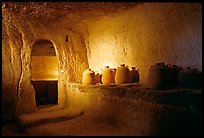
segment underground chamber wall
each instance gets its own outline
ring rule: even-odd
[[[122,16],[123,18],[120,18],[116,16],[117,18],[110,17],[110,19],[106,18],[104,20],[99,20],[99,22],[94,22],[91,24],[88,24],[88,39],[87,46],[82,44],[77,45],[81,41],[76,41],[73,43],[73,40],[80,38],[79,40],[83,40],[81,36],[75,37],[78,33],[72,32],[74,29],[67,29],[75,35],[70,35],[70,41],[65,41],[65,44],[63,43],[64,37],[59,37],[65,35],[67,32],[65,24],[57,25],[51,29],[50,25],[40,27],[39,21],[36,20],[36,24],[38,24],[39,26],[36,26],[36,28],[39,27],[39,36],[37,35],[38,38],[48,37],[54,32],[55,34],[50,38],[55,38],[56,42],[59,40],[58,44],[62,61],[62,67],[60,63],[60,70],[62,68],[62,71],[66,71],[62,73],[64,76],[59,78],[66,78],[65,81],[60,81],[59,85],[63,87],[62,89],[60,88],[60,95],[62,92],[63,98],[59,98],[59,100],[63,99],[65,102],[70,102],[74,108],[76,104],[80,108],[90,109],[90,107],[96,106],[95,109],[103,108],[100,110],[101,112],[98,113],[101,119],[101,114],[103,114],[104,118],[108,116],[109,117],[114,118],[113,120],[121,120],[121,117],[126,122],[126,119],[131,121],[129,121],[132,126],[130,127],[135,130],[141,131],[141,134],[147,134],[148,130],[151,130],[151,127],[147,127],[152,124],[152,128],[155,128],[154,124],[159,124],[161,122],[161,126],[165,126],[165,122],[167,124],[171,123],[174,124],[175,121],[174,118],[180,119],[180,116],[174,115],[177,114],[174,111],[178,111],[178,115],[180,115],[182,112],[181,119],[184,118],[182,115],[191,116],[187,114],[186,110],[198,111],[191,105],[192,97],[188,95],[180,94],[180,96],[176,93],[176,94],[171,95],[168,93],[161,97],[161,94],[157,92],[149,93],[150,96],[145,92],[136,92],[140,90],[131,89],[127,88],[128,90],[121,88],[121,91],[115,91],[114,87],[106,88],[105,86],[104,89],[99,89],[101,86],[93,86],[94,88],[91,90],[87,87],[80,87],[80,85],[67,84],[68,81],[77,80],[77,82],[80,82],[82,71],[90,66],[92,70],[100,70],[100,68],[103,68],[103,65],[106,65],[109,63],[116,66],[123,61],[122,57],[124,57],[124,62],[133,67],[133,65],[140,65],[138,66],[145,73],[141,74],[141,77],[146,76],[144,75],[148,68],[149,69],[149,65],[160,59],[159,58],[163,59],[163,57],[174,57],[177,58],[178,56],[173,56],[170,52],[172,51],[172,53],[181,53],[181,63],[184,63],[185,59],[185,55],[189,56],[184,51],[181,50],[186,49],[186,47],[183,48],[176,45],[177,43],[186,46],[191,42],[194,44],[198,44],[198,47],[201,41],[195,42],[193,38],[196,40],[201,37],[196,37],[196,34],[179,32],[180,34],[193,34],[189,36],[185,35],[181,38],[179,37],[178,33],[174,33],[174,30],[184,30],[184,32],[188,32],[188,30],[192,30],[192,32],[200,32],[195,29],[190,29],[194,25],[198,26],[198,30],[200,25],[191,21],[191,16],[186,16],[192,14],[185,15],[187,12],[180,12],[185,14],[177,14],[181,16],[177,16],[171,13],[180,13],[175,6],[175,8],[170,5],[172,7],[163,8],[163,5],[159,6],[159,4],[142,4],[132,11]],[[45,72],[45,68],[41,70],[38,75],[37,71],[40,71],[38,68],[42,63],[45,63],[45,55],[37,57],[36,61],[34,56],[32,57],[34,62],[36,62],[37,66],[31,68],[35,71],[36,74],[32,74],[33,85],[38,85],[34,87],[37,93],[37,86],[40,87],[43,97],[48,97],[48,82],[51,82],[51,78],[54,73],[58,73],[53,71],[53,74],[50,67],[49,71]],[[170,107],[165,109],[166,106],[158,105],[158,106],[151,103],[154,102],[154,98],[156,101],[166,103],[167,102],[168,104],[175,105],[175,102],[183,105],[188,105],[183,103],[188,103],[191,107],[181,111],[179,109],[173,109]],[[181,26],[180,26],[180,20],[177,21],[173,19],[185,19],[190,22],[186,24],[181,20]],[[172,34],[177,34],[175,36],[165,32],[166,29],[172,31]],[[64,70],[63,65],[67,65],[69,63],[68,69]],[[41,54],[46,48],[39,50],[38,54]],[[165,17],[170,20],[165,21],[162,17]],[[156,37],[146,37],[152,34]],[[192,53],[193,49],[199,49],[199,48],[193,48],[189,51]],[[173,61],[167,58],[165,62]],[[92,112],[94,117],[97,110]],[[200,11],[193,7],[193,11]],[[64,97],[67,96],[68,101],[63,99]],[[163,47],[163,45],[169,45],[169,50],[168,47]],[[183,9],[185,6],[177,6]],[[150,9],[158,9],[156,12]],[[38,30],[30,27],[30,30]],[[173,38],[172,44],[169,38]],[[187,97],[189,100],[181,100]],[[88,55],[85,51],[85,48],[87,48]],[[189,25],[184,28],[181,27],[185,25]],[[176,52],[174,50],[180,49],[180,51]],[[190,61],[183,65],[192,63]],[[86,66],[78,63],[85,63]],[[7,69],[7,71],[4,71],[8,73],[10,68]],[[159,118],[154,119],[153,117],[155,116]],[[165,10],[171,9],[171,12]],[[190,10],[187,9],[184,10],[191,12]],[[193,14],[192,17],[198,17]],[[163,111],[163,117],[160,111]],[[20,106],[27,102],[21,103]],[[182,38],[187,38],[181,41]],[[4,59],[8,57],[7,54]],[[141,108],[142,106],[139,105],[143,105],[144,108]],[[128,15],[134,15],[134,16],[128,16]],[[55,22],[49,22],[54,24]],[[163,39],[157,39],[157,38],[163,38]],[[197,60],[193,58],[193,61]],[[63,59],[69,59],[64,61]],[[77,87],[75,89],[71,87]],[[87,93],[84,93],[85,89]],[[94,91],[91,94],[90,91]],[[78,69],[74,72],[73,70]],[[68,23],[66,25],[71,25]],[[170,27],[171,29],[165,27]],[[195,36],[192,38],[190,36]],[[186,42],[187,44],[181,42]],[[165,51],[170,51],[165,53]],[[87,61],[89,61],[89,66]],[[35,76],[40,78],[35,78]],[[157,119],[162,121],[157,121]],[[187,132],[192,132],[192,130]],[[185,31],[185,28],[188,29]],[[24,91],[27,92],[27,89]],[[158,95],[158,98],[155,98]],[[173,114],[173,117],[170,116]],[[195,118],[194,114],[192,115]],[[192,22],[193,25],[190,24]],[[35,33],[38,34],[37,31]],[[153,54],[151,55],[151,51]],[[86,58],[88,56],[88,60]],[[57,83],[53,82],[57,85]],[[63,88],[67,88],[67,89],[63,89]],[[66,93],[65,96],[63,94]],[[29,99],[27,97],[25,99]],[[159,117],[162,116],[161,119]],[[167,118],[169,118],[169,122]],[[178,126],[177,123],[175,125]],[[160,131],[164,133],[164,131]],[[30,17],[31,15],[27,16]],[[111,47],[113,48],[110,50]],[[28,13],[31,13],[26,11]],[[43,31],[45,29],[46,31]],[[175,45],[175,48],[173,47]],[[147,51],[148,53],[145,53]],[[150,55],[149,57],[147,55]],[[177,64],[177,62],[174,63]],[[47,73],[50,72],[50,74]],[[142,96],[144,95],[144,98]],[[152,113],[152,116],[150,115]],[[166,129],[170,128],[168,127]]]
[[[33,85],[35,92],[36,105],[38,106],[43,105],[48,105],[52,104],[57,105],[58,101],[58,66],[57,62],[58,63],[54,47],[53,43],[47,40],[38,40],[40,41],[35,42],[32,48],[31,58],[32,56],[31,63],[31,73],[32,71],[31,84]]]

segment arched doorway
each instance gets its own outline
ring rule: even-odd
[[[54,46],[53,43],[47,40],[40,40],[36,42],[35,42],[32,48],[31,57],[32,57],[31,62],[31,73],[32,71],[31,83],[33,86],[35,90],[36,105],[41,107],[47,105],[45,106],[52,105],[56,105],[58,102],[58,90],[57,86],[58,76],[58,64]]]

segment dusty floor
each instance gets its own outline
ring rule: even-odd
[[[77,118],[65,121],[54,123],[45,124],[33,127],[28,128],[25,130],[27,131],[22,133],[18,132],[15,125],[8,125],[2,126],[2,136],[107,136],[134,135],[138,135],[131,131],[121,126],[116,126],[104,120],[100,119],[96,119],[92,118],[88,115],[83,115]]]

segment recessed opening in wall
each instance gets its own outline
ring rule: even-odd
[[[58,61],[56,56],[55,49],[53,43],[47,40],[40,40],[36,42],[35,42],[32,48],[31,58],[32,56],[31,63],[31,73],[32,71],[31,83],[33,86],[35,90],[36,105],[38,106],[41,105],[50,105],[54,104],[54,105],[58,103],[58,90],[57,86],[58,78]]]

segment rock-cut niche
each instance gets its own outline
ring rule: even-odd
[[[57,86],[58,78],[58,61],[56,55],[55,49],[53,43],[47,40],[40,40],[36,42],[35,42],[32,48],[31,58],[32,56],[31,63],[31,73],[32,71],[31,83],[33,86],[35,90],[35,94],[36,104],[37,106],[48,105],[53,105],[57,104],[58,98],[57,100],[58,90]]]

